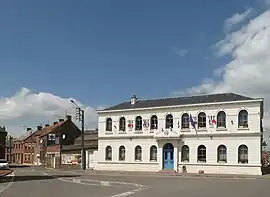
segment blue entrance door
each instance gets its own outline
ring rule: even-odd
[[[174,148],[172,144],[168,143],[169,144],[165,144],[163,148],[163,168],[166,169],[174,169]]]

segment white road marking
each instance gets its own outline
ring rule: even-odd
[[[75,177],[72,181],[75,183],[79,183],[80,185],[81,181],[80,179],[75,179]]]
[[[108,181],[100,181],[101,186],[111,186],[110,182]]]
[[[137,192],[141,192],[142,190],[143,189],[140,188],[136,189],[129,191],[118,194],[111,196],[108,197],[124,197],[132,195],[136,193]]]
[[[95,180],[85,179],[67,178],[57,178],[58,180],[71,183],[75,183],[85,185],[91,185],[104,187],[118,187],[122,185],[123,186],[131,186],[134,188],[135,186],[135,189],[134,189],[121,193],[110,196],[108,197],[126,197],[134,194],[138,192],[140,192],[144,190],[149,189],[149,187],[139,184],[133,183],[124,182],[112,181],[105,181]],[[48,173],[44,173],[44,175],[49,175]]]

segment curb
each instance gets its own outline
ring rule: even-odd
[[[14,170],[9,170],[11,171],[5,174],[0,175],[0,178],[4,177],[8,177],[7,176],[14,173]]]
[[[91,171],[85,170],[86,171],[78,170],[69,170],[63,169],[45,168],[49,170],[60,171],[64,172],[77,173],[91,175],[106,175],[111,176],[109,175],[116,176],[126,175],[137,176],[150,176],[169,177],[189,178],[199,178],[204,179],[202,178],[208,179],[206,178],[219,179],[232,179],[236,180],[245,179],[255,179],[266,180],[270,179],[270,176],[264,175],[244,176],[238,175],[240,176],[234,175],[216,175],[206,174],[202,175],[196,174],[191,174],[171,173],[144,173],[146,174],[140,173],[136,173],[120,171],[115,172],[107,171],[101,171],[89,170]]]
[[[264,176],[266,175],[259,176],[253,175],[255,176],[244,176],[238,175],[240,176],[234,175],[214,175],[208,174],[210,175],[204,174],[206,175],[189,174],[171,173],[172,174],[158,173],[148,173],[144,174],[140,173],[120,172],[113,172],[93,171],[83,172],[85,171],[77,171],[78,172],[83,173],[90,175],[122,175],[141,176],[150,176],[169,177],[190,178],[204,178],[223,179],[258,179],[265,180],[270,179],[270,176]],[[72,171],[75,172],[77,172],[76,171]]]

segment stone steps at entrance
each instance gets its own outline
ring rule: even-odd
[[[158,173],[169,174],[176,174],[177,172],[175,170],[171,169],[163,169],[157,172],[160,172]]]

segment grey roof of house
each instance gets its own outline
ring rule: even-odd
[[[63,151],[74,150],[81,150],[81,145],[79,144],[76,144],[72,145],[63,145],[62,148]],[[85,150],[86,149],[98,149],[98,141],[94,141],[92,142],[84,145]]]
[[[239,101],[250,100],[254,100],[256,99],[252,98],[232,93],[224,93],[220,94],[202,95],[198,96],[180,97],[163,98],[159,99],[143,100],[138,99],[137,103],[133,105],[129,101],[118,104],[99,111],[119,110],[128,109],[130,109],[149,108],[158,107],[162,107],[180,105],[200,104],[207,103],[218,103],[222,102]]]
[[[96,132],[94,133],[84,133],[84,139],[85,141],[90,140],[97,140],[98,138],[98,133]],[[80,143],[81,141],[81,137],[80,135],[77,139],[76,137],[75,143],[78,143],[76,142]]]
[[[7,132],[6,130],[5,127],[1,127],[0,125],[0,132],[8,133]]]
[[[29,131],[25,131],[22,135],[15,139],[13,140],[19,140],[17,141],[23,140],[30,136],[31,134],[32,136],[33,131],[31,130]]]

